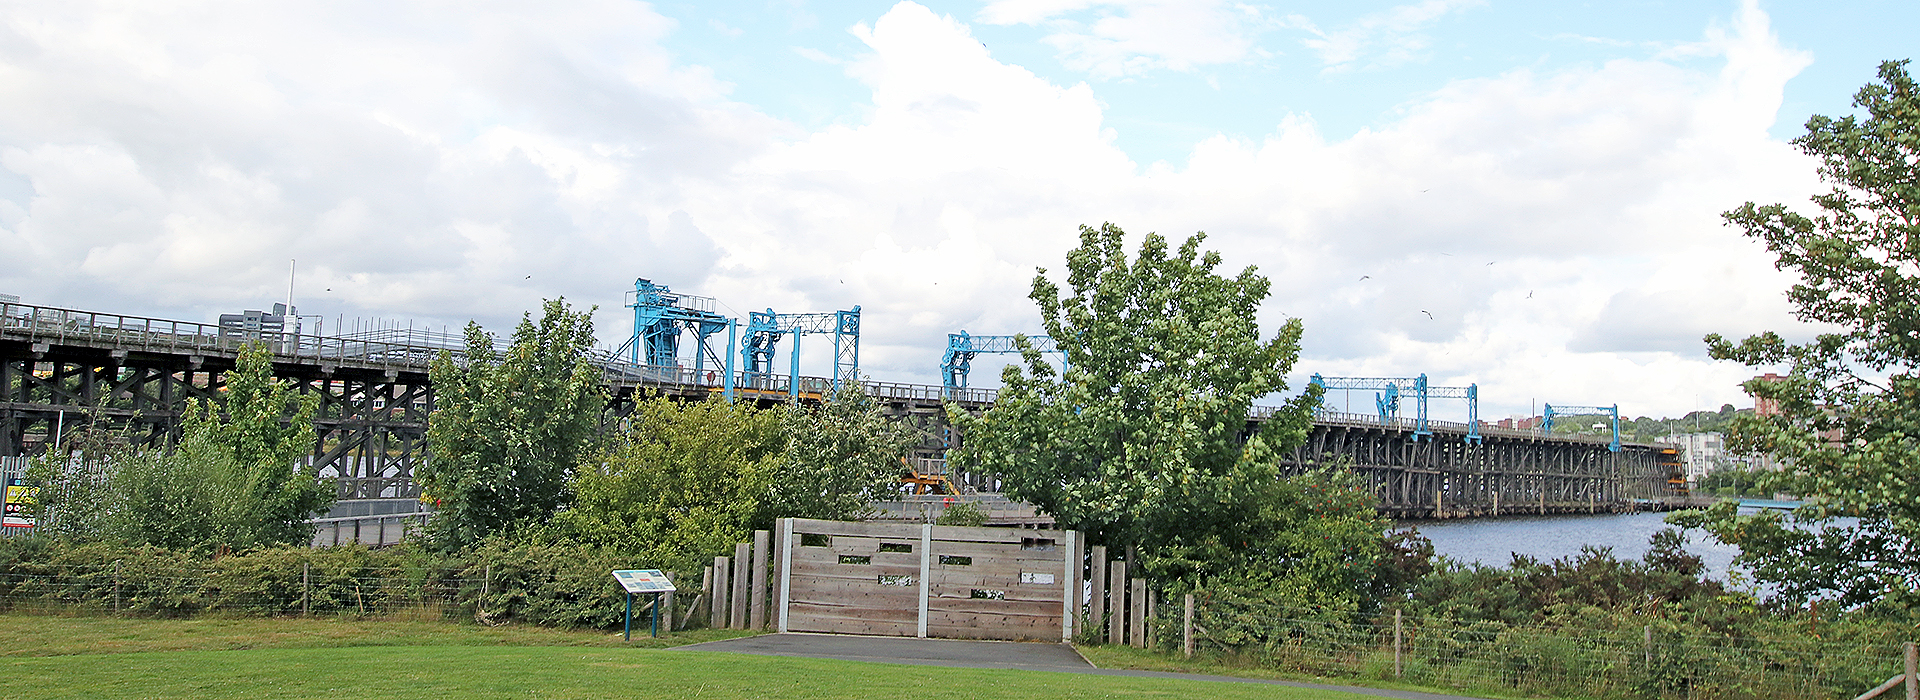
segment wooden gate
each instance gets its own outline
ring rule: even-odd
[[[1013,640],[1071,639],[1075,615],[1069,614],[1079,597],[1078,575],[1082,560],[1077,532],[1068,531],[783,519],[779,525],[776,606],[780,631]]]

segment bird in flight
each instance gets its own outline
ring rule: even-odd
[[[1363,281],[1369,279],[1370,279],[1370,275],[1364,275],[1357,281]]]
[[[524,278],[526,279],[530,279],[531,277],[532,276],[528,275]]]
[[[1434,319],[1433,315],[1428,311],[1424,310],[1420,311],[1425,314],[1429,317],[1430,321]]]
[[[1527,298],[1532,299],[1530,298],[1533,298],[1534,291],[1530,290]]]

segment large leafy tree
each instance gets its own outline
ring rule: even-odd
[[[1882,63],[1877,82],[1863,87],[1854,99],[1864,116],[1812,117],[1794,145],[1820,160],[1819,174],[1833,189],[1812,199],[1817,211],[1808,217],[1780,205],[1746,204],[1724,215],[1727,222],[1764,243],[1777,257],[1777,266],[1802,277],[1789,293],[1797,318],[1840,328],[1797,345],[1770,331],[1734,343],[1715,334],[1705,337],[1713,357],[1758,366],[1790,366],[1784,381],[1747,381],[1746,391],[1780,406],[1779,415],[1741,415],[1732,422],[1730,444],[1736,450],[1773,455],[1782,469],[1767,475],[1767,487],[1805,495],[1805,504],[1791,515],[1738,515],[1731,503],[1674,517],[1678,524],[1704,528],[1719,539],[1742,548],[1738,559],[1788,602],[1830,597],[1854,605],[1888,597],[1909,604],[1920,589],[1920,375],[1920,156],[1920,97],[1903,61]]]
[[[1130,261],[1118,226],[1082,227],[1080,245],[1067,255],[1067,295],[1042,269],[1029,295],[1039,305],[1045,329],[1065,351],[1067,368],[1060,374],[1028,348],[1024,366],[1009,366],[995,406],[980,417],[949,407],[966,440],[954,458],[967,468],[1000,475],[1007,494],[1051,513],[1062,526],[1088,532],[1092,541],[1137,549],[1149,569],[1161,576],[1191,577],[1302,564],[1313,558],[1320,543],[1295,541],[1301,517],[1324,498],[1285,482],[1277,454],[1304,440],[1319,393],[1311,389],[1279,409],[1251,436],[1244,435],[1253,400],[1287,389],[1283,378],[1296,359],[1303,326],[1290,319],[1272,336],[1263,338],[1254,317],[1270,284],[1251,267],[1230,278],[1215,273],[1221,256],[1200,250],[1205,234],[1195,234],[1174,251],[1160,235],[1147,235]],[[1370,540],[1380,541],[1380,524],[1367,523]],[[1372,557],[1364,541],[1351,556]],[[1372,516],[1363,502],[1351,512]]]
[[[568,502],[571,472],[591,447],[604,403],[600,371],[587,355],[594,341],[591,311],[574,312],[561,300],[548,300],[538,322],[524,315],[504,353],[495,351],[493,337],[474,322],[466,326],[466,354],[460,362],[443,352],[430,369],[437,405],[428,422],[433,455],[416,476],[438,509],[427,530],[436,545],[449,549],[465,548],[487,537],[546,520]]]

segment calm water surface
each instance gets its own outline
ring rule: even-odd
[[[1666,514],[1642,512],[1616,515],[1517,517],[1437,521],[1407,521],[1401,525],[1415,527],[1433,542],[1436,553],[1461,562],[1473,562],[1503,568],[1515,553],[1531,556],[1542,561],[1576,556],[1583,545],[1610,547],[1617,558],[1638,560],[1649,551],[1649,537],[1666,526],[1663,520]],[[1738,549],[1716,543],[1701,531],[1687,532],[1687,550],[1703,558],[1713,578],[1724,581]]]

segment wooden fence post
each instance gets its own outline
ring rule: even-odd
[[[770,542],[770,532],[765,530],[755,530],[753,534],[750,580],[750,598],[748,627],[754,630],[762,630],[766,627],[768,554],[768,549]]]
[[[1653,673],[1653,651],[1651,629],[1651,625],[1644,625],[1643,631],[1644,672],[1650,675]]]
[[[1147,589],[1145,579],[1135,578],[1131,580],[1131,587],[1130,591],[1131,601],[1130,639],[1133,647],[1146,648],[1145,620]]]
[[[119,559],[114,562],[113,585],[113,597],[114,599],[113,608],[116,612],[122,608],[121,584],[121,577],[122,563]]]
[[[710,624],[712,604],[712,594],[715,571],[713,566],[707,564],[703,571],[701,585],[701,592],[690,607],[689,619],[703,611],[708,615]]]
[[[1903,644],[1905,696],[1907,700],[1920,700],[1920,669],[1916,668],[1920,659],[1920,654],[1916,654],[1916,644],[1910,641]]]
[[[1105,640],[1104,629],[1106,625],[1105,609],[1106,611],[1107,548],[1103,545],[1092,547],[1088,569],[1090,577],[1090,596],[1087,606],[1087,627],[1093,640],[1097,643]]]
[[[1111,601],[1109,616],[1107,622],[1107,644],[1126,644],[1125,636],[1127,580],[1126,562],[1122,561],[1114,561],[1109,564],[1109,594]]]
[[[727,627],[729,606],[726,593],[729,589],[728,582],[728,558],[724,556],[716,556],[713,565],[712,592],[709,599],[710,619],[710,627],[714,629],[723,629]]]
[[[1191,658],[1194,654],[1194,635],[1195,597],[1191,592],[1184,594],[1183,601],[1184,612],[1183,635],[1183,650],[1185,656]]]
[[[669,591],[664,594],[663,625],[666,631],[670,633],[674,631],[674,622],[676,610],[676,591]],[[677,589],[677,578],[674,571],[665,571],[665,575],[671,583],[675,583]]]
[[[1403,632],[1402,611],[1396,608],[1394,616],[1393,654],[1394,672],[1396,678],[1402,677],[1403,671],[1402,661],[1403,647]]]
[[[747,611],[751,574],[749,570],[751,557],[751,544],[747,542],[736,543],[730,576],[732,585],[731,602],[730,629],[747,629]]]

